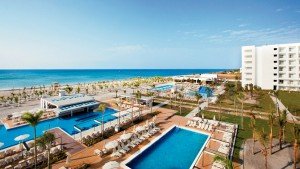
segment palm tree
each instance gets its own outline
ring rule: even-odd
[[[136,100],[137,104],[139,99],[140,100],[142,96],[141,92],[139,91],[137,91],[135,95],[136,95]],[[141,112],[141,108],[139,105],[139,117],[140,119]]]
[[[65,88],[65,91],[69,94],[72,92],[73,88],[71,86],[67,85]]]
[[[294,143],[293,147],[294,149],[294,162],[293,169],[296,169],[297,168],[296,164],[297,164],[298,157],[299,145],[299,141],[298,143],[300,136],[300,128],[299,126],[295,124],[295,123],[294,121],[293,129],[292,133],[293,131]]]
[[[282,141],[284,129],[287,122],[286,117],[287,119],[286,115],[287,116],[286,110],[283,111],[283,112],[279,114],[277,121],[279,128],[278,133],[279,131],[278,135],[279,133],[279,139],[280,151],[282,148]]]
[[[180,114],[181,116],[182,110],[182,100],[184,96],[180,91],[178,94],[178,96],[180,100],[179,104]]]
[[[278,116],[279,115],[279,111],[278,102],[279,91],[277,90],[273,92],[273,93],[276,98],[276,106],[275,104],[276,108],[276,112]]]
[[[217,155],[215,156],[214,157],[213,161],[216,162],[214,161],[221,163],[225,168],[226,169],[233,169],[233,164],[231,160],[227,158]]]
[[[118,90],[119,89],[115,89],[115,96],[117,99]]]
[[[241,112],[242,116],[241,117],[241,128],[244,129],[244,106],[245,96],[241,93],[240,92],[241,103],[242,101],[241,110],[242,108]]]
[[[253,94],[253,84],[251,84],[253,83],[249,84],[249,89],[251,98],[252,100]]]
[[[168,94],[170,102],[170,106],[172,109],[172,94],[171,92]]]
[[[269,120],[270,132],[269,138],[270,142],[270,154],[272,154],[272,148],[273,144],[272,146],[273,136],[273,128],[275,116],[274,117],[274,113],[275,112],[271,111],[269,116]]]
[[[36,113],[35,114],[27,112],[23,114],[21,118],[28,123],[33,127],[34,131],[34,150],[35,160],[34,158],[35,162],[35,167],[36,169],[37,161],[37,154],[36,137],[36,127],[38,124],[40,120],[43,113],[45,112],[42,111],[40,111]]]
[[[102,136],[103,138],[104,130],[104,116],[106,108],[106,104],[102,103],[103,104],[100,104],[97,110],[100,112],[98,113],[102,113],[101,130]]]
[[[257,139],[260,143],[262,145],[261,152],[263,155],[265,159],[265,169],[269,168],[267,166],[267,155],[268,157],[267,144],[269,143],[269,139],[268,134],[263,131],[261,132],[255,132],[255,134]]]
[[[199,92],[195,92],[195,97],[197,101],[197,102],[199,106],[199,102],[202,97]]]
[[[251,118],[250,125],[250,126],[252,129],[253,144],[252,149],[252,154],[254,155],[255,140],[256,125],[256,118],[254,114],[253,115],[252,110],[250,114],[249,114]]]
[[[77,86],[76,93],[80,93],[80,88],[81,87]]]
[[[152,113],[152,109],[154,100],[154,92],[150,92],[149,91],[148,96],[152,97],[152,101],[150,105],[150,113]]]
[[[47,151],[48,161],[48,169],[52,168],[51,167],[50,162],[50,151],[52,143],[55,141],[55,135],[53,133],[47,132],[45,133],[44,133],[41,137],[37,139],[37,145],[38,145],[44,149],[48,150]]]

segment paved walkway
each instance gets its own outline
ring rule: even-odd
[[[287,114],[287,120],[293,122],[294,120],[297,124],[298,122],[298,121],[294,116],[294,115],[289,112],[289,111],[279,99],[277,99],[278,104],[280,112],[281,111],[286,110]],[[276,106],[276,97],[270,95],[270,96]]]
[[[56,141],[65,148],[65,150],[71,154],[74,154],[84,149],[86,147],[84,146],[75,140],[69,135],[65,133],[65,132],[58,128],[54,128],[54,129],[49,130],[49,132],[54,134],[57,139]]]
[[[194,117],[199,111],[199,107],[201,108],[202,111],[205,107],[208,107],[208,105],[207,101],[204,102],[199,105],[200,106],[195,108],[196,109],[193,109],[190,113],[185,116],[185,117],[190,118]]]

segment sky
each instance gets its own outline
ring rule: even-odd
[[[241,64],[241,45],[259,45],[283,43],[293,43],[300,42],[300,0],[265,1],[259,0],[167,0],[46,0],[0,0],[0,69],[124,69],[134,69],[138,68],[149,69],[166,69],[173,68],[177,69],[212,68],[239,68]]]

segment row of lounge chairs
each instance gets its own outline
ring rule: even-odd
[[[33,166],[34,164],[34,157],[33,159],[34,153],[34,148],[31,148],[30,150],[23,153],[23,152],[18,153],[11,156],[6,157],[2,159],[0,159],[0,168],[4,167],[6,169],[18,169],[29,168]],[[37,157],[37,161],[38,163],[42,162],[47,159],[47,154],[44,150],[39,147],[38,146],[37,152],[39,153]],[[50,149],[50,153],[53,154],[59,153],[60,145],[57,146],[53,147]],[[15,165],[14,167],[12,166]]]
[[[189,120],[186,125],[186,126],[198,128],[204,130],[206,130],[212,132],[216,126],[217,127],[219,124],[219,122],[217,121],[205,119],[201,119],[203,120],[194,121],[196,120]]]
[[[225,166],[217,161],[216,161],[212,164],[212,168],[210,169],[226,169]]]
[[[142,134],[134,134],[132,139],[131,139],[129,143],[125,144],[125,143],[121,141],[119,146],[118,146],[117,150],[112,153],[111,156],[114,157],[120,157],[124,155],[131,149],[132,149],[143,142],[143,141],[147,139],[158,132],[160,129],[157,127],[155,127]]]
[[[229,143],[225,143],[223,141],[218,149],[218,151],[224,154],[229,155],[230,147],[229,148]]]
[[[16,126],[26,124],[27,122],[21,119],[21,116],[19,117],[12,118],[12,122],[13,126]],[[41,118],[41,120],[49,119],[55,117],[56,117],[56,116],[55,112],[47,112],[43,113],[43,114]]]
[[[111,157],[120,157],[124,155],[129,151],[134,148],[138,145],[142,143],[142,142],[155,134],[159,131],[160,131],[160,128],[151,123],[148,127],[149,128],[148,131],[143,133],[144,134],[135,133],[133,134],[131,139],[127,141],[124,142],[124,141],[120,139],[116,140],[120,143],[119,144],[115,150],[114,148],[113,154],[112,152]],[[101,150],[95,148],[94,153],[96,155],[101,156],[108,153],[109,151],[105,148]]]

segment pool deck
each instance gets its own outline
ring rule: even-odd
[[[102,141],[90,147],[85,148],[78,152],[73,154],[71,158],[71,162],[67,165],[65,160],[59,162],[53,165],[53,169],[57,169],[63,166],[65,167],[74,168],[78,167],[84,163],[91,164],[91,168],[101,168],[106,162],[110,161],[114,161],[121,162],[125,160],[131,156],[139,150],[140,150],[151,141],[168,129],[172,126],[175,125],[181,126],[185,126],[189,119],[187,118],[175,115],[176,111],[168,109],[162,108],[158,108],[157,110],[162,112],[157,115],[156,124],[160,127],[161,131],[156,134],[143,142],[135,148],[130,150],[127,154],[119,158],[113,157],[109,155],[104,155],[106,156],[101,157],[94,155],[94,149],[103,149],[104,145],[111,140],[115,140],[121,136],[123,132],[117,133],[108,139]],[[211,168],[213,161],[213,156],[209,153],[202,153],[199,159],[198,159],[194,168],[209,169]],[[210,141],[213,139],[210,139],[203,152],[218,150],[219,145],[218,141]],[[204,130],[193,128],[191,129],[202,131],[202,132],[212,134],[210,137],[220,141],[224,133],[220,132],[210,133]],[[129,132],[133,131],[133,127],[131,127],[125,131]],[[140,123],[144,125],[144,122]]]
[[[53,133],[55,136],[57,144],[62,145],[66,151],[67,152],[71,154],[74,154],[78,152],[83,150],[83,149],[87,147],[83,145],[82,144],[75,140],[68,134],[59,128],[53,128],[55,129],[48,130],[48,132]]]

